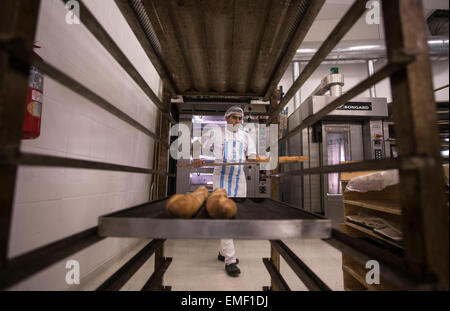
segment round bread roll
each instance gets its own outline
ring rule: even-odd
[[[234,217],[236,215],[237,209],[236,203],[231,199],[228,198],[227,193],[224,189],[216,189],[207,200],[206,208],[209,215],[213,218],[222,219],[226,219]]]
[[[170,215],[174,217],[183,218],[192,218],[197,212],[203,204],[208,196],[208,191],[205,186],[201,186],[189,195],[180,194],[176,194],[170,197],[166,204],[166,212]]]

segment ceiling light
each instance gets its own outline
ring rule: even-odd
[[[432,40],[428,41],[428,44],[448,44],[449,42],[449,40]]]
[[[298,49],[297,52],[300,53],[313,53],[317,51],[318,50],[310,48],[307,48],[303,49]]]
[[[372,49],[380,47],[380,45],[363,45],[359,46],[353,46],[346,49],[343,50],[346,50],[354,51],[361,50]]]

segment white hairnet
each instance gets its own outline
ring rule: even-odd
[[[241,114],[243,119],[244,117],[244,112],[242,108],[238,106],[231,106],[225,113],[225,117],[227,117],[233,114]]]

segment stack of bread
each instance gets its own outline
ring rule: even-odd
[[[181,218],[192,218],[197,212],[206,200],[208,196],[208,191],[206,187],[200,185],[195,191],[188,195],[182,194],[176,194],[170,197],[166,205],[166,210],[168,214],[174,217]]]
[[[231,218],[235,216],[237,211],[237,207],[235,202],[232,199],[228,198],[226,190],[218,188],[209,196],[206,206],[208,214],[213,218],[222,219]]]

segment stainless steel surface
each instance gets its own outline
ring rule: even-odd
[[[131,208],[124,211],[99,217],[99,227],[98,232],[100,236],[119,237],[153,238],[210,239],[230,238],[239,239],[274,239],[297,238],[329,238],[331,234],[331,221],[303,211],[287,204],[269,199],[247,199],[237,203],[238,211],[235,219],[222,220],[206,218],[182,219],[167,218],[164,207],[166,199]]]
[[[310,192],[310,176],[299,176],[288,179],[290,180],[284,183],[285,194],[285,199],[287,203],[294,205],[307,211],[311,211]],[[288,154],[296,154],[309,155],[308,129],[304,129],[303,131],[296,134],[288,140]],[[310,168],[309,164],[311,160],[311,156],[309,159],[301,163],[286,164],[284,167],[285,171],[298,170],[302,168]],[[299,124],[300,118],[299,109],[297,109],[288,117],[288,130],[290,130]]]
[[[330,91],[330,95],[333,96],[337,97],[341,95],[342,95],[342,87],[344,84],[344,77],[342,74],[336,73],[334,74],[329,74],[322,79],[319,84],[316,88],[311,94],[310,96],[315,96],[324,95],[329,91]]]
[[[335,120],[342,116],[342,119],[349,120],[361,120],[369,118],[384,118],[388,116],[388,110],[386,98],[355,97],[350,101],[345,106],[332,111],[323,120],[331,119]],[[308,117],[315,114],[332,102],[337,97],[329,96],[311,96],[304,101],[300,107],[300,117],[302,121]]]
[[[237,239],[252,239],[259,240],[268,239],[307,238],[328,238],[331,227],[331,221],[327,220],[217,220],[195,219],[186,220],[182,219],[163,219],[159,220],[153,219],[108,219],[102,218],[99,224],[99,236],[118,237],[153,238],[206,239],[220,239],[224,238]]]
[[[331,125],[326,125],[322,126],[321,142],[313,137],[313,128],[309,127],[303,134],[303,143],[298,139],[296,134],[290,141],[290,147],[294,150],[298,149],[297,145],[303,144],[303,150],[302,154],[308,155],[309,159],[308,163],[304,163],[303,168],[320,167],[326,165],[337,164],[341,161],[349,160],[351,156],[350,151],[350,124],[345,125],[339,124],[334,127]],[[332,178],[339,189],[339,174],[335,174],[315,175],[294,177],[300,180],[299,184],[293,180],[289,181],[287,197],[291,197],[296,202],[302,202],[305,210],[317,213],[322,213],[336,221],[336,219],[342,219],[343,214],[342,209],[342,205],[339,200],[335,198],[334,194],[339,195],[339,190],[329,192],[329,179]],[[294,128],[310,115],[319,111],[335,98],[331,96],[316,96],[316,94],[325,94],[331,87],[336,86],[341,87],[345,81],[342,74],[329,74],[322,80],[317,88],[311,93],[314,95],[307,99],[289,118],[289,130]],[[345,140],[346,148],[344,155],[348,158],[340,159],[337,161],[328,161],[327,155],[329,151],[327,144],[328,139],[333,135],[332,132],[337,129],[345,129]],[[359,118],[365,112],[355,111],[336,111],[336,113],[332,112],[327,119],[337,119],[337,115],[344,116],[347,120],[355,115]],[[357,143],[361,143],[362,149],[361,125],[359,125],[359,132],[356,136]],[[357,126],[352,126],[352,130],[357,132]],[[332,91],[339,93],[342,90]],[[298,192],[302,198],[298,198]],[[357,153],[358,146],[355,150]],[[292,168],[295,170],[300,168]]]
[[[385,156],[383,133],[383,124],[382,120],[370,120],[364,124],[364,154],[365,154],[364,158],[367,160],[374,159],[378,160],[384,158]]]
[[[193,185],[205,185],[212,184],[212,178],[213,174],[211,173],[191,173],[190,176],[190,184]]]
[[[295,81],[298,77],[300,73],[300,62],[292,62],[292,67],[293,81]],[[300,106],[301,102],[301,89],[300,89],[295,93],[294,100],[294,110],[298,108]]]
[[[284,193],[285,197],[284,198],[285,202],[296,206],[303,209],[303,198],[302,194],[303,192],[302,177],[298,176],[294,177],[283,183]],[[302,139],[300,131],[287,142],[287,154],[304,154],[302,149],[302,145],[301,141]],[[303,168],[303,163],[295,163],[285,164],[283,168],[285,172],[286,171],[297,170]]]
[[[310,212],[323,213],[324,209],[322,202],[322,198],[323,186],[320,175],[310,175]],[[309,136],[309,155],[310,163],[309,161],[310,168],[319,167],[322,155],[321,143],[313,141],[313,132],[311,127],[308,134]]]
[[[217,98],[217,101],[209,99],[209,100],[204,99],[200,98],[188,97],[190,98],[184,97],[186,98],[176,101],[172,100],[172,103],[176,104],[181,114],[200,115],[205,115],[223,117],[226,110],[232,106],[236,105],[241,106],[246,114],[257,115],[263,116],[267,114],[267,109],[268,103],[260,101],[257,103],[250,103],[250,100],[244,100],[246,101],[235,99],[236,100],[225,101],[224,102],[225,98]]]
[[[269,198],[271,195],[271,184],[270,180],[267,176],[267,170],[264,170],[264,165],[248,165],[244,166],[244,171],[246,176],[247,190],[247,197]],[[247,128],[250,135],[252,135],[250,131],[255,131],[255,135],[256,139],[255,144],[256,149],[259,156],[266,156],[266,151],[267,145],[269,141],[269,134],[268,129],[265,123],[259,123],[258,118],[252,121],[253,126]]]
[[[327,118],[328,114],[332,113],[334,110],[338,109],[348,108],[349,103],[357,96],[374,84],[378,83],[384,79],[404,70],[407,65],[413,61],[414,57],[411,55],[403,54],[402,56],[397,58],[394,62],[390,62],[371,76],[365,79],[339,97],[334,100],[321,110],[319,112],[304,119],[302,123],[279,139],[278,143],[282,143],[297,132],[322,120]],[[291,94],[301,86],[307,74],[303,75],[306,69],[305,68],[295,83],[287,93],[291,92]],[[268,122],[272,122],[273,118],[277,115],[282,107],[284,107],[287,102],[288,95],[286,95],[277,107],[271,114]],[[357,103],[352,103],[351,106],[355,106],[361,111],[360,107],[368,106],[367,102],[362,104]],[[355,107],[350,107],[351,109],[355,109]]]
[[[311,175],[306,175],[308,176],[303,176],[302,184],[303,188],[302,194],[303,198],[304,209],[307,211],[311,212],[312,211],[311,204]],[[310,155],[310,151],[309,128],[306,128],[301,131],[302,137],[301,143],[302,145],[303,154],[309,156],[309,160],[305,163],[303,163],[303,168],[311,168],[310,163],[311,159]],[[298,191],[296,188],[294,191]]]
[[[342,85],[338,84],[334,84],[330,86],[330,95],[333,96],[338,97],[342,95]]]
[[[255,176],[257,174],[253,173],[258,169],[256,166],[257,165],[247,165],[245,166],[244,167],[244,172],[246,177],[247,191],[247,196],[251,197],[255,196],[256,192],[255,179],[256,181]]]
[[[303,154],[309,156],[309,161],[303,164],[304,168],[320,167],[339,164],[345,161],[355,161],[364,159],[364,146],[367,145],[367,154],[373,154],[370,159],[374,158],[376,154],[381,157],[385,156],[374,150],[379,147],[374,144],[381,138],[375,137],[376,133],[373,128],[369,132],[368,136],[364,141],[362,121],[368,124],[379,124],[381,120],[369,121],[374,118],[378,119],[388,117],[388,106],[385,98],[357,97],[349,102],[329,113],[323,120],[321,124],[317,123],[322,131],[313,137],[313,127],[308,127],[307,136],[303,136],[303,142],[301,142],[298,135],[288,138],[289,146],[292,150],[296,150],[298,145],[303,144]],[[343,219],[342,194],[340,183],[339,173],[303,176],[299,187],[296,182],[290,180],[286,188],[289,203],[300,202],[295,194],[301,189],[303,204],[302,209],[323,214],[333,220],[333,225],[337,226]],[[332,96],[323,96],[333,86],[341,87],[345,82],[342,74],[329,74],[321,80],[318,86],[299,108],[294,111],[289,118],[288,126],[289,132],[301,124],[303,120],[317,113],[338,97]],[[340,93],[341,89],[332,92]],[[334,120],[334,124],[326,120]],[[342,142],[336,145],[335,143],[341,140]],[[357,124],[353,122],[362,122]]]
[[[261,166],[257,166],[257,170],[254,170],[255,178],[255,197],[264,198],[271,198],[271,181],[268,177],[268,171],[264,165]],[[257,135],[258,139],[256,145],[257,151],[259,156],[267,156],[266,148],[269,144],[270,138],[269,127],[264,123],[262,124],[258,124],[257,129]]]
[[[366,61],[367,65],[368,76],[370,76],[374,74],[374,61],[375,60],[371,59]],[[376,86],[374,85],[370,87],[369,90],[370,97],[376,97]]]
[[[375,149],[380,149],[379,145],[375,145],[375,141],[383,142],[383,138],[375,127],[383,122],[379,119],[388,117],[388,108],[385,98],[356,97],[345,107],[349,109],[332,111],[319,125],[321,132],[314,135],[314,125],[302,130],[302,140],[297,133],[288,139],[289,150],[298,150],[302,144],[303,155],[309,156],[309,160],[303,163],[303,169],[340,164],[345,161],[361,161],[365,159],[373,159],[375,155]],[[286,189],[286,196],[291,204],[302,201],[301,205],[305,210],[323,214],[333,220],[333,226],[337,226],[343,219],[342,193],[340,186],[339,172],[329,174],[319,174],[303,176],[290,176]],[[288,120],[288,129],[291,130],[297,127],[305,119],[316,113],[333,101],[336,97],[328,96],[311,96],[297,109],[291,114]],[[328,141],[342,137],[342,150],[335,149],[341,152],[342,157],[334,157],[339,154],[333,151]],[[324,93],[324,87],[317,87],[318,93]],[[384,152],[377,152],[378,156],[384,157]],[[293,172],[301,169],[300,167],[292,168]],[[295,179],[300,179],[299,184]],[[298,192],[301,198],[297,197]],[[322,86],[326,84],[321,82]],[[363,136],[367,133],[367,137]]]
[[[352,161],[363,160],[364,157],[363,146],[362,124],[350,123],[333,123],[325,122],[322,126],[322,142],[323,154],[320,166],[336,165],[346,161]],[[337,227],[340,223],[344,221],[344,216],[342,200],[342,190],[341,186],[340,173],[322,174],[323,191],[322,196],[325,216],[333,220],[333,227]]]
[[[192,168],[188,167],[177,167],[176,178],[176,185],[177,193],[188,193],[194,190],[190,185],[190,174],[192,170]],[[192,134],[192,115],[188,118],[183,118],[185,117],[180,116],[180,124],[186,125],[190,130]],[[176,162],[179,164],[186,163],[190,163],[190,159],[181,159]]]
[[[390,157],[396,157],[398,156],[396,148],[396,143],[394,127],[394,122],[390,121],[383,121],[383,133],[384,143],[385,157],[389,158]]]
[[[350,160],[353,161],[363,161],[364,159],[364,150],[363,129],[363,125],[361,124],[349,123],[350,129]]]

